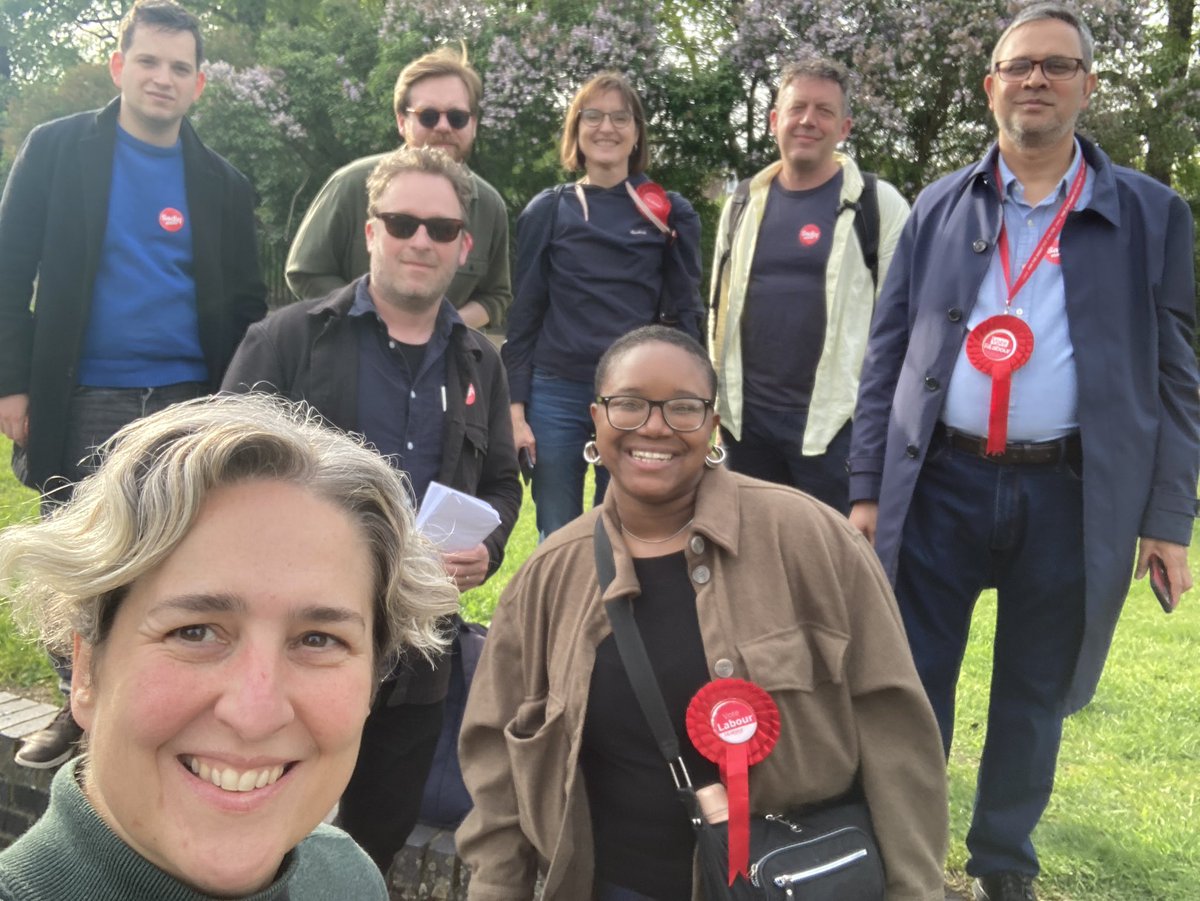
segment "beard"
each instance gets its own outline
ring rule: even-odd
[[[1051,119],[1028,123],[1023,120],[1016,109],[1012,109],[1004,120],[999,123],[1002,130],[1017,147],[1029,150],[1035,150],[1053,146],[1061,141],[1067,136],[1074,133],[1078,115],[1074,115],[1064,119],[1057,114]]]
[[[412,314],[426,313],[440,304],[458,268],[452,268],[447,272],[430,273],[431,278],[423,281],[404,277],[399,274],[385,272],[383,266],[377,266],[373,258],[371,268],[370,290],[373,296],[378,300],[397,310]]]

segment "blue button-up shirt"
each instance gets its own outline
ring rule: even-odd
[[[447,352],[452,329],[463,322],[450,303],[443,299],[434,328],[417,372],[411,373],[400,344],[388,335],[386,325],[378,315],[368,290],[368,276],[359,282],[349,316],[357,331],[358,349],[358,429],[393,466],[408,473],[417,504],[423,497],[431,480],[436,479],[441,466],[446,400],[445,395]]]
[[[1069,333],[1064,282],[1056,242],[1008,307],[1006,303],[1008,292],[999,251],[995,251],[968,322],[968,331],[989,317],[1006,313],[1022,318],[1034,334],[1034,349],[1030,360],[1012,375],[1008,424],[1008,441],[1045,441],[1078,429],[1078,395],[1074,351]],[[1025,190],[1005,162],[1002,154],[997,154],[1004,191],[1003,210],[1013,284],[1062,205],[1080,165],[1087,166],[1077,141],[1073,161],[1055,190],[1033,207],[1025,201]],[[978,436],[987,435],[991,399],[991,378],[974,367],[965,354],[965,340],[948,387],[942,421],[949,427]],[[1088,165],[1084,186],[1074,209],[1082,209],[1091,201],[1095,174]]]

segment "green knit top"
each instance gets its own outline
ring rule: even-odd
[[[175,901],[210,901],[210,896],[202,895],[153,865],[123,842],[96,813],[76,781],[78,758],[63,766],[53,779],[49,808],[33,827],[0,855],[0,900],[5,901]],[[387,901],[388,897],[381,874],[369,858],[342,830],[321,824],[285,857],[277,879],[268,887],[242,901],[328,901],[332,899]]]

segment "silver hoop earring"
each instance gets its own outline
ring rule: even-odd
[[[586,463],[593,465],[600,465],[601,456],[597,445],[594,440],[589,440],[583,447],[582,456]]]
[[[714,469],[723,464],[727,457],[727,452],[722,445],[712,445],[705,457],[705,465],[707,468]]]

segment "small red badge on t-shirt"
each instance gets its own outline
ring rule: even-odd
[[[473,383],[469,383],[465,399],[465,404],[469,406],[474,404],[476,399],[476,392]]]
[[[820,228],[815,224],[807,224],[800,229],[798,237],[801,245],[806,246],[811,246],[817,242],[821,236]]]
[[[1050,245],[1046,254],[1046,260],[1051,263],[1057,265],[1061,265],[1060,247],[1058,239],[1055,239]]]
[[[162,209],[159,215],[159,223],[162,228],[169,232],[177,232],[184,227],[184,218],[182,213],[176,209],[169,207]]]

